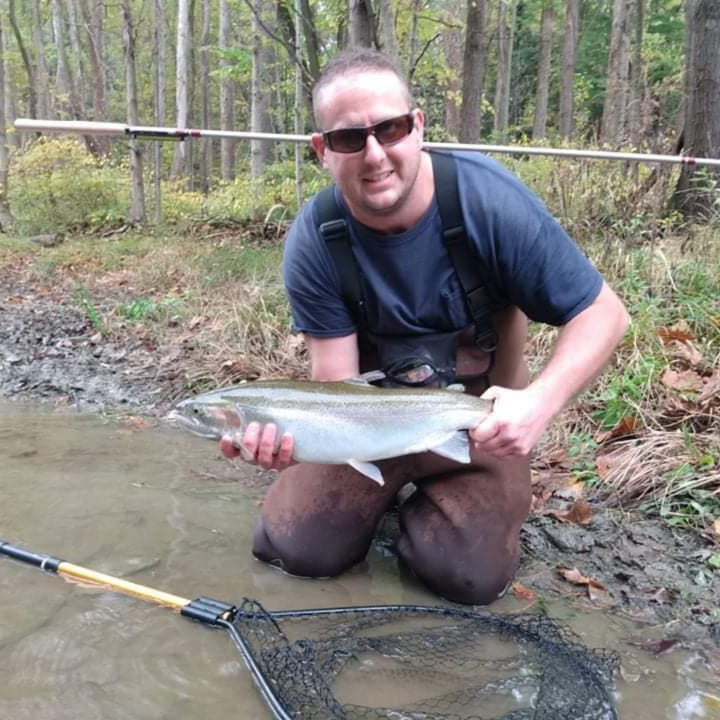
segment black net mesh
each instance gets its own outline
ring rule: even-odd
[[[254,601],[245,601],[232,623],[252,653],[263,677],[289,717],[307,720],[347,719],[428,720],[587,720],[616,718],[611,686],[618,663],[615,654],[587,649],[573,632],[546,617],[533,614],[503,615],[457,609],[406,606],[269,613]]]

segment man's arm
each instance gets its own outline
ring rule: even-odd
[[[600,374],[629,326],[629,317],[621,301],[607,285],[603,284],[601,291],[593,303],[562,327],[549,362],[535,380],[525,389],[515,390],[493,386],[482,397],[494,399],[493,412],[470,433],[471,438],[482,452],[498,457],[528,455],[550,422],[568,403]]]
[[[286,434],[281,437],[276,453],[277,427],[273,424],[268,424],[262,427],[257,423],[250,423],[243,433],[242,442],[243,450],[238,449],[232,437],[226,436],[221,439],[221,451],[228,457],[232,458],[242,455],[246,461],[259,465],[266,469],[283,470],[293,463],[294,442],[291,435]],[[345,380],[359,375],[359,355],[356,333],[348,336],[336,338],[320,338],[305,336],[305,340],[309,350],[311,367],[311,380],[324,382]]]

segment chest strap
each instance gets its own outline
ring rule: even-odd
[[[441,221],[443,241],[452,261],[464,292],[466,304],[475,328],[475,344],[485,352],[492,353],[496,347],[497,339],[491,317],[495,305],[484,280],[481,268],[482,261],[467,235],[463,221],[457,182],[457,173],[454,158],[448,154],[431,152],[435,189]],[[325,241],[339,275],[342,295],[358,325],[363,328],[368,328],[365,303],[362,296],[361,271],[352,250],[348,225],[335,198],[333,185],[317,194],[316,204],[319,220],[319,231]]]

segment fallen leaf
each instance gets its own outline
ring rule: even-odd
[[[586,586],[591,586],[596,589],[601,590],[605,590],[605,586],[595,579],[582,575],[577,568],[569,568],[565,566],[557,566],[556,571],[561,577],[575,585]]]
[[[514,595],[520,599],[525,600],[530,602],[534,602],[537,597],[536,593],[532,590],[528,588],[518,581],[514,581],[511,585],[511,589]]]
[[[682,361],[691,368],[702,370],[706,365],[703,355],[692,343],[686,342],[672,341],[668,346],[675,358]]]
[[[562,511],[554,509],[546,510],[543,514],[553,517],[562,522],[568,522],[576,524],[587,524],[592,518],[592,512],[588,503],[582,499],[575,501],[570,509],[566,511]]]
[[[559,498],[569,500],[579,500],[584,494],[586,487],[585,483],[577,481],[554,490],[553,495]]]
[[[673,649],[675,645],[680,641],[676,638],[669,638],[656,640],[648,639],[640,639],[636,638],[628,641],[628,644],[645,650],[655,656],[659,656],[668,652]]]
[[[696,339],[694,335],[690,330],[689,327],[686,323],[679,323],[670,327],[660,327],[657,334],[664,344],[668,344],[673,341],[685,342]]]
[[[188,323],[188,327],[192,330],[196,328],[203,323],[205,318],[202,316],[193,316]]]
[[[720,539],[720,516],[713,521],[712,525],[712,529],[715,535],[717,535]]]
[[[641,424],[639,418],[628,415],[622,417],[614,427],[610,430],[597,433],[594,440],[599,444],[617,438],[633,434],[638,430]]]
[[[700,401],[705,401],[720,395],[720,374],[714,373],[712,376],[703,378],[703,386],[700,395]]]
[[[699,392],[703,386],[703,381],[702,377],[692,370],[687,370],[679,372],[669,369],[662,375],[662,383],[671,388],[680,392]]]

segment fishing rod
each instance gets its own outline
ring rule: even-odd
[[[18,131],[53,133],[73,133],[87,135],[121,136],[149,140],[173,140],[180,141],[191,138],[206,138],[242,140],[265,140],[303,144],[309,144],[311,135],[283,134],[203,129],[188,129],[148,126],[132,126],[121,123],[90,121],[61,121],[20,118],[15,120],[14,125]],[[657,154],[527,146],[460,143],[424,142],[425,149],[478,151],[493,154],[529,155],[608,160],[700,166],[720,167],[720,159],[694,157],[686,155]]]

